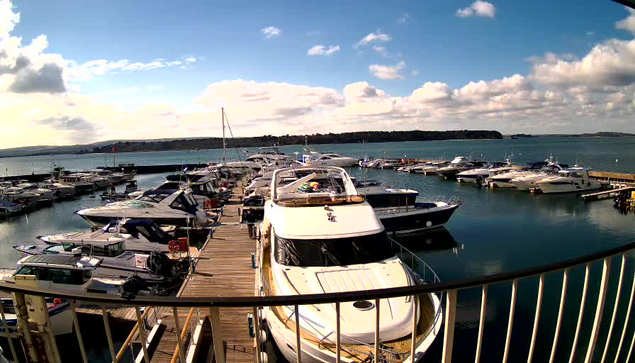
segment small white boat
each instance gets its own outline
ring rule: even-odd
[[[146,192],[140,197],[136,199],[126,201],[110,203],[99,207],[83,209],[75,213],[94,224],[99,224],[104,225],[112,221],[120,220],[125,218],[144,219],[154,219],[158,224],[165,225],[188,226],[195,222],[202,224],[208,223],[208,215],[202,210],[198,208],[198,204],[194,198],[191,191],[182,189],[173,193],[167,194],[162,191],[150,191]]]
[[[505,163],[501,162],[493,162],[488,164],[481,168],[479,168],[463,171],[457,174],[457,181],[465,183],[474,183],[480,185],[484,183],[486,179],[496,175],[511,171],[513,166],[508,162]]]
[[[563,193],[578,192],[598,189],[601,188],[601,183],[598,181],[590,177],[587,168],[579,167],[573,167],[568,169],[559,171],[557,175],[545,178],[537,182],[538,187],[542,193]]]
[[[303,163],[307,165],[327,166],[349,167],[354,166],[359,164],[359,160],[351,157],[344,156],[334,153],[322,153],[313,151],[308,154],[302,156]]]

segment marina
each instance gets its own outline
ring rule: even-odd
[[[420,231],[393,234],[392,248],[402,260],[419,274],[434,278],[428,285],[460,283],[466,279],[502,279],[497,276],[615,249],[619,244],[627,246],[633,233],[632,214],[621,214],[612,208],[612,200],[600,200],[585,204],[580,192],[567,195],[538,195],[505,189],[480,188],[472,183],[458,183],[440,176],[398,172],[394,170],[360,168],[356,166],[348,169],[356,187],[371,204],[380,221],[383,213],[411,213],[418,210],[432,211],[444,205],[454,206],[455,211],[444,221],[445,229],[434,223]],[[203,199],[199,205],[206,207],[211,227],[202,233],[191,230],[201,241],[197,249],[189,251],[194,263],[182,286],[171,296],[146,297],[139,295],[133,301],[143,308],[138,315],[130,300],[116,303],[117,296],[108,297],[107,312],[112,324],[128,332],[141,320],[145,328],[132,333],[117,332],[115,355],[143,360],[146,353],[150,361],[208,361],[213,356],[216,361],[242,362],[291,360],[294,351],[281,352],[279,340],[271,332],[253,333],[267,327],[267,313],[288,318],[286,325],[290,333],[296,332],[292,299],[285,295],[284,304],[270,310],[245,303],[250,299],[259,299],[262,258],[260,219],[245,218],[245,210],[256,213],[258,205],[242,205],[250,179],[238,178],[225,201],[213,208]],[[520,337],[533,326],[534,313],[523,313],[535,309],[539,284],[543,292],[542,315],[551,323],[540,325],[540,336],[555,334],[553,322],[557,321],[558,303],[553,298],[559,295],[562,275],[545,268],[544,284],[530,274],[521,283],[503,279],[511,285],[488,282],[486,316],[494,312],[508,316],[511,289],[516,295],[513,333],[509,338],[504,332],[509,330],[508,320],[490,319],[480,329],[479,316],[483,285],[474,285],[455,296],[443,289],[434,291],[439,297],[440,307],[431,310],[439,323],[426,348],[415,354],[424,361],[448,359],[448,346],[459,344],[466,349],[454,349],[454,361],[464,361],[478,351],[484,362],[505,353],[510,362],[526,353],[531,341]],[[562,324],[577,324],[566,316],[577,314],[576,304],[586,300],[588,306],[596,307],[594,287],[601,282],[602,270],[595,268],[588,273],[588,297],[568,296]],[[367,359],[350,352],[359,350],[346,341],[351,333],[342,333],[342,359],[374,360],[374,337],[366,343]],[[175,178],[171,171],[167,174],[136,174],[141,193],[162,184],[162,180]],[[55,205],[54,209],[68,205],[73,212],[108,202],[85,195]],[[380,348],[382,359],[402,361],[411,354],[409,340],[405,340],[400,351],[397,345]],[[560,227],[587,217],[591,223],[577,226],[578,245],[546,226]],[[100,322],[103,312],[99,304],[77,304],[78,321],[94,319]],[[28,218],[29,222],[50,214],[49,209],[41,209],[25,215],[12,217],[5,222],[5,227],[18,228]],[[626,294],[632,277],[625,273],[618,285],[620,267],[606,271],[610,290],[624,284],[622,295]],[[75,214],[74,222],[62,228],[52,228],[37,234],[43,236],[86,229],[86,224]],[[314,180],[299,178],[291,188],[301,190],[313,199]],[[571,266],[568,290],[582,286],[584,271]],[[533,344],[537,362],[549,352],[547,340],[538,338]],[[628,174],[611,174],[612,180],[597,178],[607,185],[612,182],[622,186],[628,182]],[[331,337],[318,339],[333,354],[337,353],[337,341]],[[108,346],[97,355],[89,355],[88,361],[108,361]],[[452,321],[461,322],[454,327],[454,342],[448,342],[445,327]],[[419,158],[406,160],[394,159],[394,164],[415,165],[431,159]],[[580,328],[580,335],[594,334],[588,317]],[[489,337],[486,344],[477,349],[475,345],[481,330]],[[572,333],[563,330],[560,344],[572,345]],[[515,235],[519,223],[535,232],[529,235]],[[558,239],[562,245],[549,248],[538,241]],[[514,236],[500,240],[513,244],[501,249],[497,236]],[[576,338],[582,342],[578,350],[587,353],[586,338]],[[541,251],[550,250],[548,256],[529,252],[538,246]],[[511,347],[507,353],[491,348],[507,344]],[[460,301],[458,315],[452,316],[452,304]],[[524,214],[521,220],[508,214],[511,209]],[[534,227],[526,226],[530,214],[536,216]],[[617,310],[618,317],[627,312],[623,302]],[[604,244],[606,232],[618,238]],[[566,347],[554,353],[558,356],[571,353]],[[217,175],[219,185],[233,181]],[[612,263],[618,267],[621,255],[617,254]],[[613,337],[610,349],[615,350],[618,339]],[[344,311],[349,300],[342,300],[340,307]],[[311,339],[304,332],[305,326],[301,325],[303,339]],[[541,219],[540,215],[552,215],[552,220]],[[612,319],[603,311],[605,324]],[[364,299],[376,304],[374,295]],[[380,291],[376,290],[380,300],[386,297]],[[474,239],[475,232],[486,238]],[[298,309],[300,316],[304,319],[304,309]],[[516,254],[523,254],[523,259],[515,259]],[[144,351],[141,341],[148,341]],[[157,300],[142,304],[148,298]],[[308,355],[301,361],[312,361]],[[195,175],[200,171],[186,171]],[[386,231],[393,229],[386,223]],[[497,248],[499,255],[491,254]]]

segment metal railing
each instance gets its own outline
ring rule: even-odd
[[[139,296],[132,300],[125,300],[117,296],[87,293],[82,294],[0,283],[0,291],[14,293],[16,298],[16,311],[20,329],[26,340],[33,339],[32,332],[28,327],[24,310],[20,310],[20,300],[26,295],[43,297],[52,296],[69,301],[76,336],[84,363],[88,361],[80,328],[75,311],[76,306],[87,304],[102,306],[105,313],[111,308],[125,306],[134,307],[139,335],[142,342],[146,342],[148,338],[145,324],[151,308],[141,312],[140,307],[168,307],[172,310],[178,336],[172,361],[189,361],[183,353],[188,351],[182,338],[189,331],[188,324],[180,321],[176,308],[189,308],[191,312],[204,308],[208,308],[214,344],[213,359],[221,363],[225,362],[224,340],[219,308],[238,307],[251,307],[254,313],[255,345],[254,353],[257,362],[261,362],[261,308],[266,307],[291,306],[297,317],[300,305],[335,304],[336,318],[336,330],[330,340],[335,340],[337,354],[334,361],[338,363],[342,360],[341,305],[352,301],[365,300],[374,301],[377,307],[386,299],[436,293],[445,296],[443,338],[437,337],[437,344],[441,344],[441,362],[452,362],[458,291],[470,289],[481,289],[481,303],[474,361],[481,362],[487,307],[488,290],[492,285],[511,283],[511,295],[502,361],[507,362],[515,345],[511,344],[514,322],[525,311],[516,309],[520,282],[530,278],[538,277],[539,281],[531,332],[527,362],[535,361],[536,343],[539,326],[549,324],[555,327],[548,362],[556,362],[556,349],[567,352],[569,362],[578,361],[622,362],[630,361],[635,341],[634,327],[630,320],[635,290],[635,272],[630,290],[623,286],[627,269],[626,264],[635,245],[632,243],[578,258],[514,272],[503,273],[453,282],[439,282],[436,276],[430,278],[437,282],[429,284],[352,292],[287,296],[219,297],[212,298]],[[578,266],[585,266],[585,275],[580,303],[573,306],[578,311],[574,326],[565,326],[565,302],[570,285],[571,271]],[[541,321],[541,313],[544,309],[543,302],[545,277],[562,272],[563,276],[556,320]],[[614,257],[620,260],[619,277],[614,281],[615,299],[610,316],[608,329],[600,329],[609,292],[609,277]],[[602,266],[601,278],[595,301],[590,282],[591,265],[600,261]],[[100,328],[105,329],[112,361],[120,361],[123,357],[115,352],[111,328],[106,314],[104,314],[104,325]],[[374,360],[381,361],[380,309],[376,309]],[[582,322],[587,304],[591,307],[595,306],[590,334],[583,334]],[[303,359],[302,348],[306,342],[301,338],[300,319],[296,319],[296,350],[298,363]],[[572,346],[563,346],[561,335],[564,329],[575,331]],[[142,360],[148,362],[151,354],[146,344],[141,344]],[[4,310],[0,309],[0,319],[3,327],[8,327],[8,318]],[[12,359],[16,359],[17,345],[9,338]],[[627,295],[628,301],[624,319],[618,318],[618,310],[623,309]],[[0,328],[0,336],[7,338],[9,334]],[[28,352],[31,362],[39,358]],[[414,356],[415,344],[414,338],[410,356]],[[57,354],[51,354],[50,360],[55,361]],[[425,270],[429,266],[417,260]],[[458,344],[471,344],[475,342],[462,341]]]

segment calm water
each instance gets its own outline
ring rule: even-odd
[[[635,241],[635,214],[623,215],[613,209],[611,201],[584,202],[574,195],[535,195],[506,190],[493,190],[445,181],[439,177],[352,168],[351,173],[361,179],[380,179],[387,185],[419,190],[422,200],[455,197],[464,202],[447,225],[447,231],[407,241],[436,271],[443,282],[520,269],[576,257]],[[545,139],[474,141],[416,142],[396,143],[331,145],[316,148],[358,157],[366,154],[377,157],[412,157],[433,158],[466,155],[492,160],[501,160],[513,151],[517,163],[545,159],[551,154],[562,162],[572,164],[578,162],[598,170],[635,172],[635,139]],[[14,244],[33,240],[37,235],[81,229],[89,226],[72,212],[101,203],[101,199],[87,196],[0,223],[0,266],[9,267],[20,257],[10,246]],[[502,356],[509,306],[510,284],[490,287],[483,362],[499,361]],[[48,172],[53,163],[72,169],[85,169],[113,162],[113,155],[66,155],[0,159],[0,168],[8,169],[10,174]],[[480,303],[480,291],[462,291],[460,295],[455,344],[462,346],[454,351],[455,362],[473,361]],[[523,360],[526,355],[535,305],[537,281],[525,281],[520,284],[513,335],[513,347],[510,362]],[[549,355],[560,293],[561,273],[547,279],[536,361],[543,361]],[[117,155],[117,162],[133,162],[138,165],[155,164],[205,162],[222,157],[221,150],[136,153]],[[569,291],[558,361],[565,360],[573,338],[581,292],[583,270],[573,270]],[[582,343],[587,340],[594,310],[601,266],[594,265],[583,327]],[[164,178],[164,174],[138,176],[141,189],[156,185]],[[606,330],[613,307],[615,286],[610,286],[602,329]],[[624,286],[631,286],[633,267],[629,261]],[[439,355],[441,336],[428,354]],[[611,277],[616,281],[620,263],[615,260]],[[289,146],[283,151],[292,154],[302,148]],[[617,320],[625,315],[623,306]],[[233,150],[228,152],[229,157],[236,156]],[[630,332],[626,339],[630,344]],[[621,323],[615,328],[621,330]]]
[[[368,155],[375,157],[404,158],[450,158],[460,155],[489,160],[504,160],[506,156],[513,155],[513,161],[519,163],[543,160],[552,155],[562,163],[586,165],[597,170],[608,171],[635,172],[635,138],[537,138],[535,139],[415,142],[395,142],[391,143],[320,145],[315,146],[317,150],[338,152],[353,157],[361,157]],[[135,163],[139,165],[193,163],[204,163],[211,160],[221,160],[223,150],[201,150],[197,151],[171,151],[136,153],[72,155],[57,155],[30,157],[0,158],[0,175],[18,175],[34,173],[46,173],[51,171],[53,165],[60,165],[70,169],[86,169],[101,165],[112,165],[122,163]],[[283,151],[290,155],[296,152],[302,153],[302,146],[283,146]],[[237,151],[228,149],[228,158],[237,159]]]

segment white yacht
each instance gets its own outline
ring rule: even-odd
[[[99,207],[83,209],[76,213],[88,221],[94,224],[106,224],[114,220],[119,220],[124,218],[145,219],[154,219],[158,224],[165,225],[188,226],[196,222],[202,224],[208,223],[208,217],[206,213],[200,209],[190,190],[181,190],[168,194],[164,191],[158,190],[156,191],[147,191],[140,197],[136,199],[126,201],[110,203]]]
[[[578,192],[598,189],[601,187],[601,183],[594,179],[590,178],[588,171],[586,168],[574,166],[574,167],[564,170],[559,171],[555,176],[545,178],[537,182],[538,188],[544,193],[557,193]]]
[[[350,177],[342,168],[328,167],[307,167],[296,169],[283,169],[275,172],[272,181],[272,198],[265,203],[265,217],[261,226],[260,271],[261,294],[270,296],[347,292],[369,289],[378,289],[417,284],[419,280],[392,251],[384,229],[371,207],[357,192]],[[412,322],[414,313],[418,322],[415,337],[416,358],[430,347],[440,329],[443,319],[435,314],[441,306],[436,293],[419,296],[384,299],[378,308],[370,301],[345,302],[341,304],[341,326],[342,362],[359,362],[371,360],[374,345],[376,308],[380,309],[380,335],[382,343],[380,350],[383,357],[396,362],[412,362],[416,360],[409,356],[412,340]],[[297,350],[295,326],[299,318],[302,362],[336,362],[335,339],[335,306],[331,304],[318,305],[303,305],[299,307],[299,315],[295,315],[293,307],[264,307],[263,312],[272,335],[285,358],[295,363]]]
[[[55,199],[55,194],[53,190],[47,188],[43,188],[34,183],[20,183],[16,185],[17,188],[21,188],[22,190],[37,194],[39,195],[38,203],[44,204],[51,203]]]
[[[447,179],[451,179],[456,177],[458,173],[468,170],[475,169],[484,165],[484,162],[471,161],[466,158],[462,156],[457,156],[452,160],[448,166],[442,167],[436,170],[437,174],[442,176]]]
[[[490,187],[495,188],[515,188],[518,186],[510,181],[519,178],[533,175],[537,172],[546,170],[544,168],[549,168],[556,163],[552,162],[552,158],[542,161],[529,163],[521,168],[520,170],[514,170],[504,173],[499,174],[488,178],[487,182]],[[566,165],[561,165],[561,167],[566,167]]]
[[[334,153],[323,153],[312,151],[310,153],[302,156],[303,163],[307,165],[330,166],[347,167],[351,167],[359,164],[359,160],[351,157],[344,156]]]
[[[488,164],[481,168],[473,169],[460,172],[456,175],[457,177],[457,181],[460,182],[470,183],[483,184],[486,179],[493,176],[507,172],[512,171],[512,165],[508,162],[505,163],[501,162],[493,162]]]
[[[64,199],[71,198],[75,195],[76,191],[74,186],[60,183],[52,182],[50,180],[42,184],[45,188],[53,191],[54,197],[56,199]]]
[[[555,174],[559,171],[565,169],[557,163],[549,163],[551,164],[535,172],[524,174],[526,175],[519,176],[510,180],[510,183],[515,186],[516,189],[522,191],[527,191],[533,188],[538,188],[538,182]]]
[[[446,161],[437,161],[435,162],[430,162],[420,166],[415,167],[410,170],[413,173],[428,175],[436,175],[438,170],[439,169],[444,167],[448,165],[450,163]]]
[[[168,243],[176,238],[170,234],[175,230],[175,226],[161,227],[151,219],[125,219],[124,220],[111,222],[102,228],[96,230],[64,233],[36,237],[48,245],[60,245],[64,243],[105,242],[124,242],[126,250],[140,253],[163,252],[169,252]]]
[[[70,255],[49,254],[47,255],[40,255],[26,256],[18,261],[16,270],[11,277],[3,278],[5,283],[19,283],[19,280],[29,276],[33,276],[37,287],[44,290],[64,290],[75,293],[94,293],[120,295],[125,292],[131,292],[137,295],[140,291],[149,292],[150,290],[130,279],[99,277],[93,277],[93,273],[102,262],[101,258]]]
[[[231,169],[251,169],[257,171],[268,165],[276,166],[280,168],[288,166],[294,161],[289,156],[281,152],[278,147],[262,147],[259,152],[251,155],[246,151],[247,156],[244,161],[231,161],[220,165],[223,167]]]
[[[87,241],[63,242],[58,245],[48,245],[41,242],[37,244],[30,244],[14,245],[13,248],[20,252],[23,256],[32,255],[46,255],[87,256],[91,258],[98,258],[102,261],[93,272],[93,276],[111,278],[127,278],[133,276],[140,277],[148,283],[156,285],[172,280],[178,272],[172,270],[170,260],[157,253],[147,254],[140,254],[125,250],[125,242],[120,240],[111,241],[107,240],[91,240]]]

